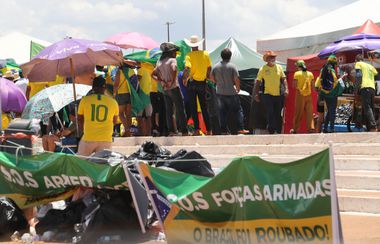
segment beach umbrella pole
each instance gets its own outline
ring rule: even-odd
[[[74,104],[75,112],[76,130],[76,136],[79,137],[79,133],[78,116],[78,107],[76,101],[77,101],[76,96],[76,89],[75,82],[74,71],[74,67],[72,58],[70,58],[70,70],[72,81],[73,86]]]

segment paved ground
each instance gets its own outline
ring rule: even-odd
[[[341,214],[343,233],[345,244],[373,244],[380,243],[380,215],[359,215],[355,213],[343,213]]]

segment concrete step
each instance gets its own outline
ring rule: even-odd
[[[316,134],[276,135],[245,135],[235,136],[231,135],[223,136],[186,136],[164,137],[141,137],[115,138],[114,145],[140,145],[145,141],[153,141],[158,144],[163,146],[180,145],[238,145],[245,144],[258,145],[281,144],[297,144],[301,143],[308,144],[328,144],[330,141],[334,143],[380,143],[380,133],[373,132],[369,133],[362,133],[342,133],[320,134]]]
[[[338,190],[339,207],[340,211],[351,212],[360,212],[365,213],[380,214],[380,191],[359,190],[339,189]]]
[[[243,155],[243,154],[268,156],[269,155],[311,155],[327,148],[327,145],[321,144],[279,144],[263,145],[247,144],[235,145],[221,144],[215,145],[209,144],[211,145],[182,145],[162,146],[165,148],[173,153],[174,153],[181,149],[192,150],[196,151],[201,154],[208,154],[221,155],[226,154]],[[344,144],[338,144],[333,146],[333,151],[334,155],[375,155],[380,157],[380,143],[373,143],[369,144],[363,143],[346,143]],[[129,155],[140,149],[140,145],[127,145],[113,144],[113,150],[124,154]]]
[[[380,191],[380,171],[342,171],[336,170],[336,181],[338,188],[350,189],[365,190],[373,190]]]
[[[380,157],[363,157],[363,155],[348,155],[350,156],[342,155],[334,155],[335,168],[338,170],[359,170],[380,171]],[[286,163],[298,160],[304,158],[304,155],[254,155],[246,154],[238,155],[228,154],[220,155],[206,154],[201,155],[206,158],[213,165],[211,166],[216,168],[221,167],[226,167],[232,160],[234,158],[242,156],[259,156],[264,159],[271,162],[278,163]]]

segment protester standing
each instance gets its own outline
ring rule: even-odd
[[[337,59],[335,55],[330,55],[328,58],[326,63],[321,70],[320,74],[317,79],[315,83],[315,87],[318,92],[318,111],[322,116],[323,114],[322,110],[325,102],[327,108],[327,112],[324,120],[323,129],[322,133],[331,133],[335,132],[335,125],[336,111],[338,96],[342,94],[344,85],[343,87],[338,80],[336,72],[337,64]],[[319,118],[319,122],[323,119]],[[347,75],[346,73],[342,78]]]
[[[294,75],[293,82],[293,87],[295,90],[295,111],[293,127],[290,132],[291,133],[296,134],[299,129],[302,118],[305,113],[306,116],[306,127],[308,133],[314,132],[313,107],[312,100],[312,84],[314,84],[314,77],[312,73],[307,70],[305,62],[302,60],[298,60],[295,64],[298,70]]]
[[[212,64],[208,52],[204,50],[199,50],[199,46],[204,40],[195,35],[192,35],[189,40],[187,39],[184,40],[186,44],[192,48],[192,51],[187,54],[185,64],[185,68],[183,72],[183,81],[185,86],[187,86],[187,93],[190,105],[191,111],[191,115],[194,122],[195,135],[200,135],[202,134],[200,130],[198,117],[197,102],[197,96],[201,109],[203,118],[206,126],[207,134],[212,136],[211,124],[210,126],[209,115],[207,110],[206,101],[206,82],[209,78]]]
[[[120,136],[127,137],[131,136],[130,129],[132,121],[132,108],[130,90],[128,82],[127,77],[129,78],[131,72],[134,74],[132,69],[130,69],[130,63],[125,60],[123,64],[119,68],[116,74],[115,79],[113,91],[113,95],[118,103],[119,109],[119,117],[124,127],[124,133]]]
[[[187,122],[185,112],[183,97],[181,93],[178,81],[176,53],[179,49],[175,44],[169,43],[162,43],[160,47],[162,54],[152,74],[152,78],[159,81],[163,89],[165,105],[166,115],[166,119],[169,132],[169,136],[178,134],[177,127],[182,135],[187,135]],[[176,126],[176,122],[178,119],[178,126]]]
[[[114,124],[116,124],[119,113],[119,108],[117,102],[111,97],[104,95],[106,88],[106,80],[101,76],[94,78],[92,87],[94,92],[90,95],[83,97],[79,105],[78,112],[78,122],[80,130],[84,133],[79,145],[78,151],[78,155],[88,156],[95,152],[98,152],[105,149],[111,149],[112,143],[112,137]]]
[[[367,123],[367,130],[373,132],[377,132],[377,125],[375,119],[373,110],[374,108],[375,86],[375,77],[378,73],[376,69],[370,64],[363,62],[363,55],[358,54],[355,59],[356,82],[355,82],[357,89],[354,91],[359,94],[361,99],[361,103],[363,108]]]
[[[241,108],[240,99],[238,93],[240,90],[240,81],[238,71],[236,65],[230,62],[232,54],[231,50],[228,48],[226,48],[221,51],[221,58],[223,59],[212,68],[210,77],[213,82],[216,83],[216,91],[218,103],[220,124],[222,134],[227,134],[232,131],[228,129],[228,119],[230,115],[235,124],[237,124],[238,128],[238,134],[246,134],[250,131],[244,130],[243,120],[240,117],[240,112]]]
[[[260,99],[259,90],[262,88],[263,92],[261,96],[263,102],[265,106],[267,119],[268,123],[268,130],[271,135],[275,133],[279,134],[282,133],[282,115],[281,115],[284,102],[283,100],[288,94],[288,88],[285,74],[281,66],[275,63],[277,55],[272,51],[268,51],[264,54],[263,59],[267,64],[260,68],[258,74],[256,84],[255,100],[259,103]]]

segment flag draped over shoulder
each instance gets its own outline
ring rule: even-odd
[[[132,115],[136,117],[138,113],[144,110],[144,109],[150,102],[150,98],[148,102],[146,98],[146,97],[143,93],[139,87],[139,83],[137,82],[136,86],[132,85],[131,81],[131,77],[129,75],[129,68],[123,67],[122,70],[124,75],[126,79],[126,84],[130,93],[132,109]]]
[[[336,198],[336,189],[330,174],[330,161],[329,150],[325,150],[307,158],[286,164],[271,163],[256,157],[243,157],[234,159],[223,171],[213,178],[208,178],[196,176],[179,172],[167,171],[140,164],[140,170],[147,185],[152,199],[157,208],[166,232],[168,243],[318,243],[337,243],[342,238],[333,226],[333,221],[339,219],[339,211],[333,211]],[[165,216],[160,206],[164,205],[167,200]]]

